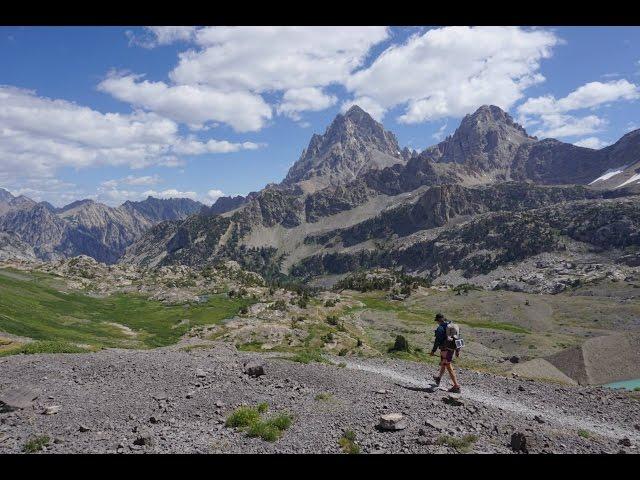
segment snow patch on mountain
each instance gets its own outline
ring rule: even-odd
[[[625,170],[626,167],[619,167],[612,169],[608,170],[603,174],[599,177],[588,184],[591,185],[599,181],[604,181],[609,179],[621,173]]]

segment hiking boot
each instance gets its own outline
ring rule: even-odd
[[[434,375],[433,378],[435,382],[436,386],[439,386],[441,381],[441,377],[437,376]]]
[[[460,386],[454,386],[449,389],[448,388],[448,392],[453,393],[460,393],[461,391]]]

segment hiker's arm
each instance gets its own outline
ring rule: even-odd
[[[433,346],[431,352],[432,354],[436,354],[435,353],[439,345],[439,341],[437,333],[436,335]]]

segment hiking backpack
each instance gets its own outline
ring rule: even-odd
[[[458,325],[452,322],[447,324],[446,330],[447,340],[451,342],[451,346],[458,350],[464,347],[464,341],[460,334],[460,329]]]

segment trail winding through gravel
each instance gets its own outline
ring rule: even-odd
[[[513,413],[527,417],[544,417],[546,421],[556,424],[561,427],[566,427],[589,430],[613,439],[621,439],[625,437],[640,440],[640,433],[631,428],[625,428],[615,424],[601,421],[586,415],[582,419],[566,413],[553,406],[545,405],[541,407],[530,406],[518,401],[507,399],[495,394],[489,394],[486,390],[468,386],[463,386],[463,397],[495,408],[509,411]],[[391,368],[354,361],[346,361],[346,368],[374,373],[391,379],[421,388],[428,388],[434,384],[414,375],[400,372]]]

